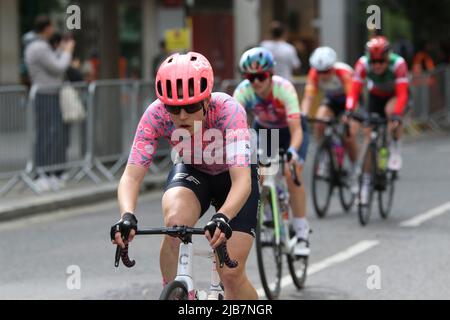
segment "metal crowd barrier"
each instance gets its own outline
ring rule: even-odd
[[[28,104],[28,91],[26,86],[2,86],[0,89],[0,180],[5,181],[0,188],[0,196],[7,193],[16,186],[19,182],[23,182],[31,188],[34,184],[28,174],[31,170],[30,161],[32,157],[32,132],[28,129],[30,128],[29,117],[27,116]]]

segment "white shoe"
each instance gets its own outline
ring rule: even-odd
[[[54,187],[56,189],[61,189],[65,187],[65,182],[64,180],[60,178],[55,176],[56,175],[53,175],[49,177],[49,181],[52,187]]]
[[[402,158],[399,152],[393,151],[395,152],[391,152],[389,157],[388,164],[388,169],[394,171],[398,171],[401,169],[402,165]]]
[[[38,192],[45,192],[51,190],[49,178],[41,176],[40,177],[36,179],[33,181],[36,188]]]
[[[298,256],[302,256],[306,257],[310,255],[309,241],[303,238],[297,238],[297,242],[294,247],[293,251],[294,255]]]

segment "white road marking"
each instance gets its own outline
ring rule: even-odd
[[[405,221],[401,222],[400,225],[402,227],[416,227],[427,221],[431,219],[439,216],[450,211],[450,202],[447,202],[442,205],[427,211],[415,217]]]
[[[311,265],[308,268],[307,274],[310,276],[313,274],[332,266],[345,261],[370,249],[379,244],[379,241],[375,240],[363,240],[348,248],[347,249],[337,253],[334,255]],[[281,283],[282,288],[287,286],[293,284],[291,276],[287,275],[282,278]],[[257,292],[260,298],[265,298],[265,294],[263,288],[258,288]]]

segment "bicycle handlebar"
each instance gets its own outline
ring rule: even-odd
[[[172,227],[153,228],[147,229],[137,230],[136,235],[160,235],[162,234],[180,238],[182,240],[193,235],[205,235],[205,232],[203,228],[192,228],[184,226],[176,226]],[[220,268],[222,268],[224,264],[230,268],[235,268],[238,266],[238,262],[230,258],[227,250],[226,243],[222,243],[220,246],[215,249],[215,251],[218,257]],[[115,259],[115,267],[119,266],[120,258],[124,265],[129,268],[133,267],[135,264],[135,260],[130,260],[128,253],[128,244],[126,244],[124,250],[117,244]]]

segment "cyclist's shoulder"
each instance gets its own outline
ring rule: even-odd
[[[337,61],[333,66],[334,69],[338,72],[353,72],[353,68],[349,65],[343,62]]]
[[[405,59],[401,56],[395,53],[390,53],[389,58],[389,64],[392,70],[393,68],[394,72],[396,70],[399,68],[403,68],[407,67],[407,64]]]
[[[233,97],[226,93],[222,92],[213,92],[211,95],[211,100],[210,104],[214,110],[217,114],[228,113],[228,111],[232,111],[233,112],[237,109],[243,108],[236,98]]]
[[[237,91],[241,91],[250,90],[252,89],[251,84],[249,80],[245,79],[238,84],[235,89],[235,94]]]

